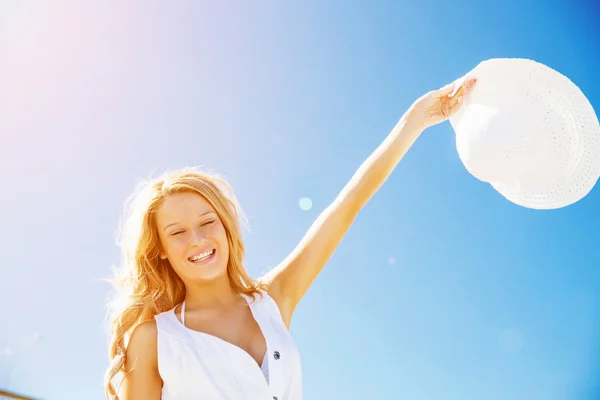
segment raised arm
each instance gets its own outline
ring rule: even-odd
[[[356,172],[331,205],[322,212],[296,247],[278,266],[266,274],[264,279],[269,285],[269,294],[277,303],[285,323],[289,327],[293,313],[301,299],[334,252],[359,212],[381,186],[424,129],[445,120],[458,111],[464,97],[476,81],[472,79],[462,83],[453,83],[441,89],[428,93],[416,101],[399,121],[382,143],[366,160]]]

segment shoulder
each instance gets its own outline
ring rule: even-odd
[[[148,341],[156,341],[157,331],[157,324],[155,318],[144,322],[136,326],[132,332],[130,342],[130,346],[134,340],[137,341],[147,342]]]
[[[130,337],[127,348],[126,365],[126,370],[138,363],[148,364],[155,364],[157,359],[157,339],[158,331],[156,321],[153,319],[144,322],[136,326],[133,330]]]
[[[155,399],[160,398],[162,383],[158,367],[157,340],[157,326],[155,320],[149,320],[138,325],[134,328],[129,339],[125,356],[125,364],[124,368],[125,372],[120,390],[120,398],[131,399],[151,398]]]

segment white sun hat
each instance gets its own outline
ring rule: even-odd
[[[589,193],[600,177],[600,126],[596,115],[590,103],[578,87],[565,76],[547,66],[531,60],[511,58],[498,58],[482,62],[460,80],[476,77],[477,83],[466,97],[460,111],[449,119],[456,134],[456,145],[459,156],[468,172],[480,180],[488,183],[509,201],[524,207],[536,209],[554,209],[564,207],[577,202]]]

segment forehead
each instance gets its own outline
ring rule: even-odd
[[[185,192],[183,193],[172,194],[165,198],[161,205],[157,210],[156,215],[156,222],[159,227],[178,222],[184,222],[190,219],[196,219],[200,215],[215,211],[209,202],[202,196],[196,193]]]

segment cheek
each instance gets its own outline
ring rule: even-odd
[[[227,239],[227,235],[225,229],[221,226],[215,236],[216,236],[218,242],[222,252],[228,254],[229,250],[229,244]]]
[[[184,246],[176,240],[162,239],[161,242],[161,257],[166,258],[171,258],[178,257],[183,252]]]

